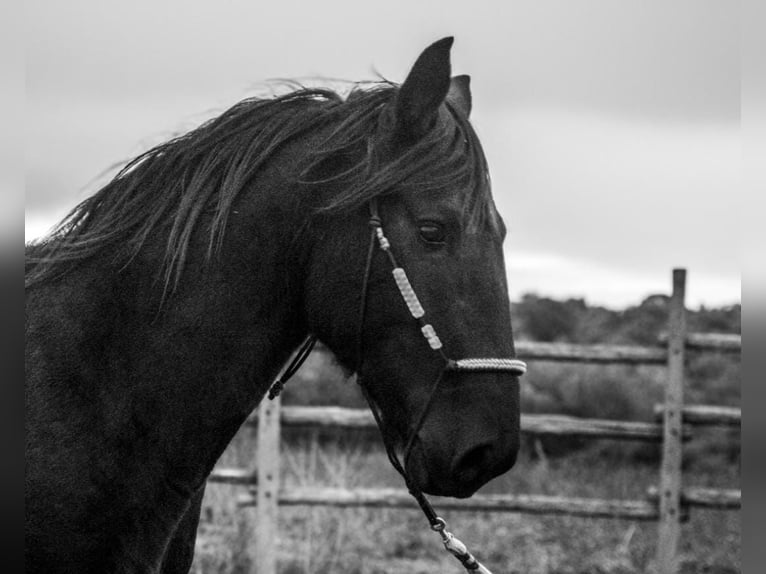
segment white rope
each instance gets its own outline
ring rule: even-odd
[[[423,317],[425,313],[423,308],[418,299],[411,285],[405,272],[402,268],[398,267],[392,270],[392,272],[397,285],[408,308],[412,316],[416,319]]]
[[[462,359],[455,361],[455,369],[460,370],[486,370],[509,371],[522,376],[527,370],[526,362],[516,359],[486,358],[471,358],[469,359]]]
[[[434,329],[432,325],[426,324],[420,329],[428,342],[430,347],[434,350],[442,349],[442,344]]]
[[[527,370],[526,362],[516,359],[486,358],[471,358],[454,361],[453,370],[474,371],[508,371],[519,376],[525,374]],[[394,266],[392,273],[398,288],[413,318],[419,320],[424,317],[425,312],[403,268]],[[425,324],[420,328],[429,345],[434,350],[442,349],[442,344],[431,324]],[[376,235],[382,250],[389,251],[390,243],[379,225],[376,229]]]
[[[446,523],[441,517],[437,517],[436,522],[431,525],[431,529],[438,533],[441,538],[446,550],[458,559],[468,572],[474,572],[480,574],[493,574],[490,570],[479,562],[468,550],[465,544],[450,532],[446,530]]]
[[[384,251],[388,251],[390,247],[390,244],[388,240],[385,236],[381,227],[376,227],[376,233],[380,246]]]

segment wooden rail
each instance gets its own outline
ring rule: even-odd
[[[741,490],[737,489],[727,489],[696,487],[682,488],[681,495],[681,505],[720,510],[737,510],[741,508]],[[647,494],[650,500],[655,500],[659,499],[659,490],[655,487],[650,487]]]
[[[688,488],[682,490],[682,502],[692,506],[703,508],[726,510],[736,510],[741,508],[741,490],[737,489],[723,489],[694,487]]]
[[[662,425],[657,423],[633,422],[599,419],[590,419],[561,415],[522,414],[520,423],[522,433],[541,435],[554,435],[570,437],[587,437],[607,439],[615,439],[657,442],[662,440]],[[338,428],[354,429],[365,428],[377,428],[374,418],[369,410],[332,407],[285,406],[281,408],[280,423],[286,427]],[[258,414],[253,412],[246,424],[257,425]],[[688,439],[692,435],[687,428],[683,436]]]
[[[519,512],[545,514],[563,514],[580,516],[656,520],[659,515],[656,502],[659,498],[659,491],[655,486],[648,489],[647,500],[611,500],[539,495],[476,495],[469,499],[434,498],[432,502],[438,509],[497,512]],[[417,508],[416,504],[407,491],[399,489],[363,489],[351,490],[339,488],[301,487],[280,492],[278,499],[279,505],[293,505],[349,507],[378,507],[387,506]],[[735,510],[741,508],[741,490],[691,487],[681,490],[681,505],[720,510]],[[220,469],[210,476],[210,482],[254,487],[257,482],[254,473],[243,469]],[[241,506],[256,506],[255,487],[250,493],[239,498],[237,503]]]
[[[514,344],[519,358],[529,361],[539,360],[544,361],[602,364],[627,364],[666,365],[668,358],[667,344],[668,335],[659,336],[658,346],[562,343],[537,342],[519,340]],[[705,352],[715,351],[730,354],[741,353],[741,335],[733,334],[701,333],[691,333],[686,335],[686,346],[688,351]],[[317,353],[330,353],[325,347],[319,347]]]
[[[686,348],[690,351],[710,351],[735,354],[741,353],[742,348],[741,335],[737,334],[705,333],[688,333],[686,336]],[[669,335],[665,334],[659,337],[659,344],[667,344]]]
[[[208,482],[220,484],[239,485],[247,486],[257,484],[257,474],[253,471],[241,468],[215,468],[208,478]]]
[[[562,362],[571,362],[604,364],[608,363],[623,364],[649,364],[662,365],[667,362],[667,352],[666,348],[637,346],[622,346],[598,344],[547,343],[519,341],[515,344],[517,355],[521,358],[528,361],[540,360]]]
[[[664,404],[655,406],[656,422],[629,422],[540,414],[522,414],[521,431],[531,434],[661,442],[663,450],[658,487],[649,488],[646,500],[611,500],[526,494],[477,495],[465,500],[434,498],[436,509],[484,512],[518,512],[659,521],[656,570],[660,574],[675,574],[678,570],[678,547],[681,522],[686,519],[690,508],[730,510],[741,508],[741,490],[682,486],[681,464],[683,441],[691,437],[690,427],[698,425],[741,426],[741,408],[683,404],[684,365],[687,352],[741,353],[741,335],[687,334],[684,299],[685,271],[674,270],[668,335],[661,340],[665,347],[562,344],[518,341],[516,347],[519,357],[529,361],[551,361],[605,364],[666,365],[669,374]],[[258,506],[258,519],[256,526],[257,550],[255,564],[257,574],[276,574],[276,539],[278,505],[417,508],[407,491],[399,489],[285,488],[280,487],[277,461],[281,426],[294,427],[369,429],[376,425],[370,411],[335,407],[285,407],[264,401],[247,422],[258,427],[258,456],[255,469],[219,468],[210,475],[209,482],[249,487],[249,492],[238,499],[240,506]]]
[[[496,494],[492,495],[475,495],[468,499],[456,499],[433,497],[428,498],[437,510],[493,512],[517,512],[541,514],[556,514],[608,518],[618,518],[638,520],[656,520],[658,516],[657,503],[650,500],[608,500],[593,498],[585,498],[523,494]],[[294,487],[279,493],[279,505],[331,506],[336,507],[392,507],[418,509],[417,503],[405,489],[354,489],[310,487]],[[238,498],[239,506],[251,506],[256,504],[256,500],[252,493]]]
[[[683,422],[693,425],[728,426],[741,427],[741,409],[734,407],[715,406],[709,405],[686,405],[682,407],[681,413]],[[663,404],[659,404],[654,407],[655,416],[658,420],[662,419],[665,408]]]

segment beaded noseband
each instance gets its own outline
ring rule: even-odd
[[[387,453],[392,465],[402,476],[409,491],[418,503],[429,521],[432,529],[439,534],[446,549],[455,556],[468,571],[491,574],[489,570],[478,562],[467,549],[463,543],[446,530],[446,522],[438,516],[421,490],[414,485],[404,469],[417,435],[424,424],[434,398],[445,373],[451,371],[478,372],[506,372],[518,376],[525,374],[527,369],[526,362],[513,358],[469,358],[454,360],[445,353],[442,343],[431,324],[426,321],[425,312],[403,268],[399,266],[391,250],[390,242],[384,234],[376,200],[372,199],[370,203],[370,220],[371,233],[364,272],[358,324],[356,365],[357,381],[379,427]],[[400,461],[386,431],[380,410],[365,385],[361,375],[361,368],[363,356],[362,333],[366,311],[370,275],[376,241],[381,250],[385,252],[391,264],[394,280],[411,315],[417,322],[421,332],[432,350],[438,353],[444,361],[444,365],[431,388],[427,400],[407,441],[401,459],[405,464]],[[310,334],[301,346],[291,362],[269,390],[269,398],[273,399],[280,393],[286,382],[298,369],[308,356],[316,342],[316,336]]]
[[[446,369],[456,371],[506,371],[518,376],[525,374],[527,369],[526,362],[513,358],[474,358],[454,360],[447,357],[443,351],[443,346],[432,325],[425,321],[425,312],[403,268],[399,266],[391,251],[390,244],[384,233],[376,202],[372,200],[370,206],[371,215],[370,224],[381,248],[387,255],[393,267],[392,273],[398,288],[412,316],[418,323],[425,338],[432,349],[439,352],[444,358],[446,362]],[[368,279],[365,277],[365,294]]]

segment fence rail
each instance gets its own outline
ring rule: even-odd
[[[656,520],[658,516],[658,504],[650,500],[612,500],[529,494],[496,494],[494,495],[476,495],[468,499],[430,498],[435,509],[442,510],[491,512],[517,512],[541,514],[562,514],[578,516],[643,520]],[[409,492],[403,489],[355,489],[308,487],[294,487],[279,494],[279,505],[298,505],[346,507],[393,507],[418,509],[417,504]],[[250,494],[241,497],[238,501],[239,506],[251,506],[255,504],[255,498]]]
[[[589,419],[562,415],[522,414],[520,424],[522,433],[541,435],[554,435],[570,437],[589,437],[607,439],[617,439],[656,442],[662,441],[663,432],[662,425],[657,423],[634,422],[600,419]],[[283,427],[339,428],[354,429],[366,428],[373,429],[377,427],[373,416],[369,410],[333,407],[286,406],[281,408],[280,422]],[[250,425],[257,425],[258,413],[253,413],[246,422]],[[691,438],[691,431],[686,427],[683,436],[686,440]]]
[[[659,494],[657,487],[649,487],[646,500],[607,499],[526,494],[510,494],[476,495],[468,499],[453,499],[432,497],[431,501],[436,509],[447,510],[493,512],[517,512],[543,514],[558,514],[596,518],[615,518],[639,520],[657,520],[659,516],[658,502]],[[280,505],[332,506],[337,507],[396,507],[418,509],[417,504],[407,490],[386,488],[350,489],[327,487],[294,487],[288,490],[280,492],[278,500]],[[723,510],[741,509],[741,490],[692,487],[681,491],[682,506]],[[241,507],[258,505],[252,488],[251,493],[241,496],[236,503]],[[234,484],[253,484],[253,480],[245,479]],[[681,511],[682,521],[688,516],[688,508]]]
[[[662,574],[672,574],[678,571],[678,546],[681,522],[688,518],[689,508],[732,510],[741,508],[741,490],[682,486],[681,464],[683,443],[693,437],[693,427],[698,425],[741,426],[741,408],[683,404],[684,366],[687,352],[741,353],[741,335],[691,334],[686,332],[684,297],[686,276],[684,270],[674,270],[668,335],[660,339],[661,346],[623,346],[528,342],[518,341],[516,347],[519,357],[529,361],[550,361],[603,364],[664,365],[669,369],[664,404],[654,406],[656,422],[632,422],[540,414],[523,414],[521,418],[522,433],[657,442],[663,449],[658,486],[649,488],[644,500],[612,500],[529,494],[478,495],[466,500],[435,498],[434,505],[437,509],[488,512],[517,512],[658,521],[657,571]],[[256,533],[258,550],[257,574],[275,574],[276,568],[275,542],[278,505],[294,505],[348,507],[389,507],[416,508],[416,503],[404,489],[349,489],[312,487],[286,488],[279,486],[278,452],[280,427],[344,428],[351,429],[374,428],[376,423],[370,411],[335,407],[282,407],[278,399],[271,403],[265,401],[247,422],[258,427],[258,457],[254,469],[218,468],[208,478],[212,483],[248,486],[249,492],[238,499],[239,506],[258,506]]]
[[[741,353],[742,346],[741,335],[737,334],[707,333],[686,333],[686,348],[690,351],[713,351],[725,353],[737,354]],[[659,337],[659,344],[667,344],[669,335],[665,334]]]
[[[516,352],[519,358],[529,361],[542,361],[605,364],[621,364],[666,365],[668,360],[667,335],[663,335],[658,338],[657,346],[596,344],[560,343],[525,341],[521,340],[515,343]],[[709,352],[713,351],[728,354],[737,354],[741,352],[741,335],[733,334],[703,333],[689,333],[686,337],[687,350],[694,352]],[[318,346],[317,353],[330,353],[326,348]]]
[[[517,354],[521,358],[529,361],[540,360],[562,362],[608,364],[650,364],[662,365],[667,362],[668,353],[666,348],[632,345],[579,344],[567,343],[550,343],[519,341],[515,345]]]
[[[727,407],[711,405],[687,405],[682,407],[681,413],[682,419],[685,423],[697,425],[728,426],[741,427],[741,409],[734,407]],[[658,420],[662,419],[665,408],[663,404],[659,404],[654,407],[655,416]]]
[[[683,506],[722,510],[737,510],[741,508],[741,490],[735,489],[726,489],[695,487],[683,488],[681,494],[681,501]],[[659,490],[655,487],[649,487],[647,494],[648,498],[652,500],[659,500]]]

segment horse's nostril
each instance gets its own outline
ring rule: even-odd
[[[500,451],[493,444],[484,444],[472,447],[456,458],[452,467],[453,476],[458,480],[471,482],[479,477],[493,477],[506,471],[514,465],[516,460],[516,451],[511,449]]]
[[[492,449],[492,445],[479,445],[471,448],[458,457],[453,465],[453,472],[456,478],[463,480],[471,481],[476,477],[486,472],[488,463],[491,459]]]
[[[491,448],[489,445],[475,447],[464,454],[460,461],[461,466],[470,467],[479,467],[483,465]]]

